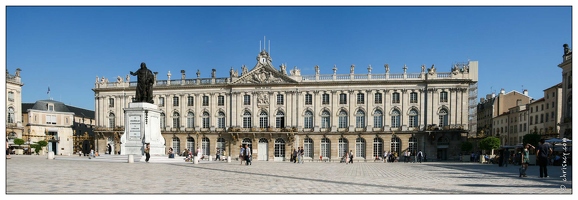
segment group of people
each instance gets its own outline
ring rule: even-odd
[[[421,150],[418,150],[418,152],[414,154],[415,158],[415,160],[413,161],[411,161],[411,157],[412,155],[411,151],[407,150],[402,153],[404,163],[413,162],[418,162],[420,163],[425,160],[426,156]],[[383,154],[383,158],[384,162],[396,162],[400,161],[400,159],[397,152],[385,151]]]
[[[549,157],[552,155],[553,151],[551,146],[547,143],[545,143],[545,139],[540,139],[539,144],[537,148],[533,146],[530,144],[526,144],[526,145],[521,155],[521,161],[522,165],[520,169],[519,170],[519,177],[527,177],[527,176],[526,172],[529,164],[529,149],[534,148],[532,149],[536,149],[536,164],[539,165],[539,174],[540,178],[545,178],[549,177],[548,175],[547,166],[549,161]]]
[[[304,161],[303,159],[304,151],[303,147],[298,147],[296,150],[294,147],[291,155],[290,162],[297,163],[301,163],[302,165]]]
[[[240,165],[242,165],[244,161],[246,165],[251,165],[252,163],[252,152],[250,147],[246,144],[242,145],[240,145],[240,149],[239,160],[241,161]]]
[[[344,154],[340,162],[345,162],[347,164],[351,163],[352,165],[353,161],[353,153],[351,149],[350,152],[344,151]]]
[[[188,149],[185,148],[183,152],[182,151],[181,156],[185,157],[184,160],[186,162],[192,162],[194,157],[199,156],[201,156],[199,160],[203,159],[204,157],[204,156],[200,147],[195,151],[192,151]],[[169,152],[171,152],[173,151],[172,148],[169,148]],[[169,155],[170,157],[170,154]]]

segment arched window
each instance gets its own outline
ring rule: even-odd
[[[252,151],[250,151],[252,155],[253,149],[252,144],[252,140],[249,138],[244,138],[242,142],[243,147],[245,145],[247,145],[250,149]]]
[[[321,139],[321,143],[320,152],[322,157],[326,157],[330,158],[330,153],[331,149],[330,140],[327,138],[323,138]]]
[[[268,126],[268,116],[267,112],[263,111],[260,113],[259,120],[259,127],[262,128],[267,128]]]
[[[324,110],[321,115],[321,128],[330,128],[330,113],[326,110]]]
[[[202,147],[201,147],[203,155],[210,155],[210,142],[209,138],[205,137],[203,137],[202,140]]]
[[[174,112],[173,117],[173,128],[179,128],[180,126],[180,119],[179,115],[180,116],[178,112]]]
[[[312,139],[307,137],[307,138],[304,139],[304,147],[303,145],[304,153],[304,157],[313,157],[313,141]]]
[[[345,138],[339,138],[338,143],[338,155],[340,158],[344,156],[346,152],[350,151],[348,149],[348,140]]]
[[[375,110],[374,115],[374,127],[377,128],[382,128],[383,126],[383,114],[381,110]]]
[[[365,114],[362,110],[358,110],[356,114],[356,128],[365,128]]]
[[[195,146],[195,142],[194,138],[190,137],[187,137],[187,142],[186,147],[187,149],[193,151],[191,150],[196,150]],[[176,152],[176,149],[175,150]]]
[[[285,120],[285,116],[283,112],[282,111],[278,111],[276,115],[276,128],[284,128],[285,126],[284,124]]]
[[[15,123],[15,113],[14,108],[10,107],[9,109],[8,107],[8,118],[7,116],[8,120],[7,123]]]
[[[375,137],[373,141],[374,145],[373,155],[374,159],[376,157],[383,157],[383,150],[384,152],[383,145],[383,140],[381,138]]]
[[[342,109],[339,113],[339,127],[337,128],[347,128],[348,126],[348,120],[347,122],[348,117],[347,112],[343,110]]]
[[[391,144],[390,148],[392,153],[397,152],[398,156],[401,156],[400,152],[401,142],[400,138],[396,136],[393,136],[391,139]]]
[[[283,139],[279,138],[278,137],[275,141],[274,146],[274,157],[285,157],[285,143]]]
[[[397,110],[393,110],[391,116],[391,124],[392,128],[396,128],[400,127],[400,112],[396,109]]]
[[[166,126],[166,118],[164,113],[161,113],[160,116],[160,124],[161,130],[164,130]]]
[[[192,112],[188,112],[187,117],[187,128],[194,128],[194,113]]]
[[[224,112],[219,112],[217,117],[218,119],[217,118],[218,122],[218,128],[225,128],[225,116]]]
[[[177,137],[173,137],[172,140],[172,144],[171,144],[175,153],[176,151],[178,155],[180,152],[180,139]]]
[[[410,110],[409,115],[409,127],[419,127],[419,124],[418,113],[415,109],[411,109],[413,110]]]
[[[365,158],[365,150],[366,146],[365,141],[363,138],[359,137],[356,140],[356,157]]]
[[[408,145],[409,143],[409,151],[413,154],[411,155],[416,155],[418,148],[418,142],[417,138],[412,136],[413,137],[410,137],[409,141]]]
[[[249,111],[245,111],[243,115],[243,128],[251,128],[252,126],[251,117],[251,113]]]
[[[110,113],[109,116],[109,128],[114,128],[115,126],[115,117],[114,113]]]
[[[441,109],[439,113],[439,127],[447,126],[448,124],[448,113],[446,109]]]
[[[306,111],[304,117],[304,128],[309,129],[311,129],[313,126],[313,113],[310,111]]]
[[[208,112],[203,112],[202,121],[202,126],[203,124],[202,128],[209,128],[210,126],[210,116]]]

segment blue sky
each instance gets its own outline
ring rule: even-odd
[[[269,41],[274,67],[286,62],[288,69],[298,66],[303,74],[314,74],[314,65],[319,65],[321,74],[331,74],[333,65],[337,65],[338,73],[349,73],[349,65],[356,65],[356,73],[367,73],[367,66],[372,64],[373,74],[385,72],[383,65],[389,64],[391,73],[402,73],[404,64],[408,66],[408,73],[419,72],[422,65],[430,66],[434,63],[438,71],[448,72],[453,63],[471,60],[479,61],[478,99],[493,91],[499,92],[501,87],[507,91],[528,89],[530,96],[536,99],[543,97],[543,90],[561,82],[561,69],[556,66],[562,61],[563,44],[568,43],[572,49],[572,7],[465,7],[461,6],[447,7],[260,7],[8,7],[6,9],[6,67],[11,75],[19,67],[24,85],[22,94],[23,102],[29,103],[48,98],[47,88],[51,87],[50,98],[77,107],[94,110],[94,84],[96,76],[115,81],[117,76],[125,77],[131,71],[136,71],[142,61],[153,71],[158,71],[160,80],[166,80],[168,70],[173,74],[171,79],[180,78],[180,70],[186,70],[187,78],[195,78],[198,68],[202,77],[210,77],[211,68],[217,69],[217,77],[228,77],[230,67],[240,71],[242,65],[252,68],[256,62],[255,58],[259,52],[259,42],[265,37]]]

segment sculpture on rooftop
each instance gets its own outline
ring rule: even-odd
[[[154,77],[152,71],[147,68],[145,63],[143,62],[142,62],[139,69],[135,72],[130,71],[130,75],[135,76],[137,76],[137,82],[135,98],[134,98],[133,102],[142,102],[153,103],[152,97],[153,97],[152,93],[152,89],[154,81]]]

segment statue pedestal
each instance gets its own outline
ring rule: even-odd
[[[144,150],[146,142],[150,144],[150,155],[158,155],[165,156],[165,141],[161,134],[160,125],[160,111],[156,105],[144,102],[136,102],[134,103],[129,103],[129,107],[124,109],[125,119],[125,131],[121,137],[121,155],[144,155]]]

